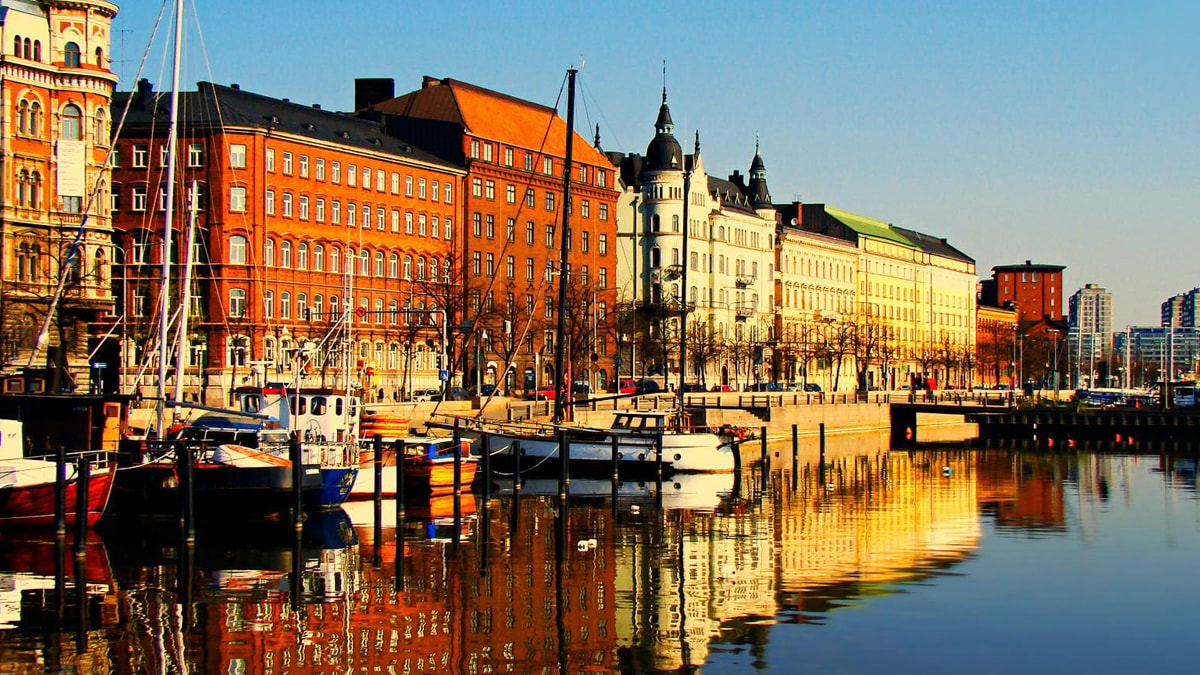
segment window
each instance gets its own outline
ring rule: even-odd
[[[526,260],[526,281],[533,281],[534,277],[534,259],[527,257]]]
[[[204,146],[200,143],[190,143],[188,149],[188,161],[187,166],[191,168],[203,167]]]
[[[487,252],[486,257],[485,274],[489,279],[495,275],[495,260],[493,252]]]
[[[480,152],[480,142],[476,139],[472,139],[470,143],[470,156],[473,160],[479,158]]]
[[[598,251],[600,255],[607,255],[608,249],[608,241],[606,233],[600,233],[598,243]]]
[[[264,291],[264,317],[269,319],[274,318],[274,291],[270,290]]]
[[[284,192],[282,198],[282,216],[289,218],[293,216],[293,195],[289,192]]]
[[[326,164],[324,158],[316,158],[314,166],[314,178],[319,181],[325,181],[325,168]]]
[[[483,146],[483,158],[485,162],[493,162],[493,149],[494,147],[492,143],[485,143]]]
[[[506,240],[509,242],[515,242],[515,219],[509,218],[506,222]]]
[[[367,204],[363,204],[361,209],[362,227],[365,229],[370,229],[371,225],[371,207]]]
[[[526,226],[526,245],[533,245],[535,237],[534,231],[535,229],[533,221],[527,221]]]
[[[399,256],[395,253],[391,253],[388,262],[388,278],[397,278],[398,274],[399,260]]]
[[[81,66],[81,53],[78,44],[74,42],[67,42],[64,48],[64,65],[67,67],[77,68]]]
[[[603,289],[608,289],[608,269],[603,266],[599,268],[599,286]]]
[[[230,264],[243,265],[247,263],[247,241],[246,237],[239,235],[234,235],[229,238],[229,243],[228,260]]]
[[[416,261],[417,263],[417,280],[425,280],[426,276],[426,260],[422,257],[418,257]]]
[[[409,235],[413,234],[413,212],[406,212],[404,218],[404,230],[405,234]]]
[[[412,279],[412,265],[413,263],[411,255],[405,255],[403,263],[403,267],[402,278],[406,280]],[[421,260],[422,274],[423,277],[423,271],[424,265],[423,260]]]
[[[481,178],[474,178],[472,181],[472,196],[476,198],[481,198],[483,193],[483,182]]]
[[[362,169],[362,188],[365,190],[369,190],[371,186],[371,169],[365,166]]]
[[[490,201],[495,201],[495,182],[492,180],[487,180],[485,183],[485,198]]]
[[[413,197],[413,177],[410,175],[405,175],[405,196],[409,197]]]
[[[486,238],[490,240],[495,238],[495,218],[493,214],[488,214],[485,219],[486,225]]]
[[[391,210],[390,227],[390,231],[394,233],[400,232],[400,225],[401,215],[399,210]]]
[[[300,242],[297,247],[297,264],[296,269],[302,270],[306,270],[308,266],[309,248],[307,242]]]
[[[478,251],[472,251],[472,275],[478,276],[482,274],[481,267],[481,253]]]
[[[280,243],[280,266],[284,268],[290,268],[292,265],[292,245],[290,241],[285,240]]]
[[[306,179],[309,175],[309,157],[306,155],[299,155],[299,176]]]
[[[400,174],[396,172],[390,173],[390,190],[392,194],[399,194],[400,190]]]
[[[341,165],[339,161],[331,161],[331,182],[338,185],[341,181]]]
[[[545,194],[545,210],[552,212],[555,210],[555,193],[548,191]]]
[[[553,248],[554,244],[554,234],[555,226],[552,224],[547,224],[545,227],[545,246],[548,248]]]
[[[148,144],[134,144],[132,151],[132,166],[135,168],[143,168],[147,166],[148,160]]]
[[[341,223],[341,205],[340,201],[335,200],[331,202],[331,223],[336,225]]]
[[[229,160],[231,168],[245,168],[247,159],[246,152],[246,146],[243,144],[231,144],[229,147]]]
[[[534,208],[535,204],[535,195],[533,189],[527,189],[525,193],[525,206],[528,208]]]
[[[325,222],[326,214],[326,202],[324,198],[317,198],[315,205],[315,220],[320,223]]]
[[[590,233],[586,230],[581,230],[581,253],[588,253],[589,247]]]
[[[348,164],[346,174],[346,184],[351,187],[356,187],[357,175],[357,165],[353,164]]]
[[[418,215],[418,235],[424,237],[427,233],[427,219],[426,214],[422,213]]]
[[[452,240],[452,220],[449,218],[445,218],[443,222],[443,236],[445,240]]]
[[[505,187],[506,195],[506,203],[511,204],[516,204],[516,189],[514,185],[510,184]]]
[[[275,172],[275,152],[273,148],[267,148],[265,151],[265,168],[267,172]]]
[[[452,184],[448,182],[443,183],[444,202],[448,204],[452,203]]]
[[[509,254],[506,258],[506,275],[508,279],[513,279],[515,276],[515,257]]]
[[[482,237],[482,216],[479,212],[472,213],[472,235],[476,238]]]
[[[599,220],[604,221],[608,221],[608,204],[600,203],[598,209]]]
[[[380,192],[386,192],[387,182],[386,173],[381,169],[376,169],[376,190]]]
[[[346,221],[348,226],[356,226],[357,222],[356,211],[356,205],[351,202],[346,204]]]
[[[588,180],[588,167],[585,165],[581,165],[579,173],[579,182],[586,184]]]
[[[543,173],[547,175],[553,175],[553,158],[547,157],[543,157]]]
[[[231,212],[246,212],[246,188],[243,186],[231,186],[230,191],[230,199],[229,208]]]
[[[313,259],[313,269],[316,271],[324,271],[325,250],[323,245],[318,244],[314,246]]]
[[[504,165],[509,167],[513,167],[514,153],[513,148],[504,148]]]
[[[529,172],[533,172],[533,155],[527,151],[524,156],[524,170]]]
[[[385,269],[385,257],[383,251],[377,251],[374,256],[374,276],[380,278],[384,277]]]
[[[287,291],[283,291],[280,296],[280,318],[285,319],[291,319],[291,294]]]
[[[303,220],[309,220],[309,197],[304,195],[299,197],[299,218]]]
[[[269,267],[275,265],[275,244],[273,239],[267,238],[264,243],[264,257],[263,255],[264,265]]]
[[[245,316],[246,289],[231,288],[229,300],[229,313],[231,317],[239,318]]]
[[[427,180],[423,177],[418,179],[418,199],[426,199]]]
[[[147,186],[143,185],[136,185],[131,188],[131,210],[135,212],[145,212],[147,203]]]
[[[585,218],[589,217],[590,213],[590,201],[585,199],[581,200],[580,207],[580,213],[581,217]]]
[[[160,147],[160,166],[167,167],[169,157],[168,153],[168,149],[165,144]]]
[[[285,175],[292,175],[293,171],[293,154],[289,151],[284,151],[282,158],[282,170]]]

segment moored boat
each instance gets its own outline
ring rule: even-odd
[[[55,524],[56,484],[57,462],[43,458],[25,457],[21,422],[10,420],[0,420],[0,527],[49,527]],[[84,516],[89,526],[96,523],[104,512],[108,501],[112,484],[112,472],[105,466],[100,466],[90,472],[86,483],[87,505]],[[65,517],[68,527],[73,526],[78,516],[77,507],[79,480],[76,467],[69,462],[66,467],[66,483]]]
[[[455,444],[451,437],[409,437],[398,441],[402,447],[404,483],[406,494],[435,496],[453,493],[454,487],[455,455],[461,454],[459,465],[459,485],[464,491],[469,489],[477,472],[478,459],[470,455],[468,443]],[[350,499],[372,499],[375,491],[374,452],[370,449],[362,451],[359,477],[352,490]],[[397,493],[394,444],[384,447],[381,487],[381,497],[394,498]]]

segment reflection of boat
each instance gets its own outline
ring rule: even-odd
[[[422,496],[430,495],[435,496],[452,493],[455,485],[454,474],[456,453],[462,453],[459,471],[459,486],[468,492],[477,471],[478,459],[470,456],[468,444],[456,446],[451,438],[441,437],[410,437],[401,440],[404,458],[405,495]],[[373,499],[375,485],[374,460],[374,450],[364,450],[361,454],[359,475],[351,491],[351,499]],[[383,464],[381,487],[381,497],[392,498],[397,494],[394,447],[385,446],[382,458]]]
[[[731,496],[735,478],[733,474],[678,474],[662,481],[662,509],[667,510],[683,510],[712,511],[717,509],[723,501]],[[617,497],[622,503],[656,501],[658,494],[657,481],[641,481],[619,480],[617,484]],[[600,499],[611,498],[613,491],[612,481],[605,479],[583,479],[571,478],[568,495],[574,498],[591,498]],[[535,478],[525,480],[522,484],[521,494],[535,496],[552,496],[558,494],[558,479]],[[499,495],[512,495],[511,483],[505,483],[499,491]]]
[[[464,418],[460,421],[462,436],[475,439],[486,437],[490,451],[500,459],[510,459],[515,444],[519,444],[523,464],[528,467],[540,462],[557,459],[559,455],[559,434],[564,431],[568,437],[571,467],[573,471],[609,473],[612,467],[613,439],[617,441],[619,471],[647,475],[656,473],[658,460],[657,443],[661,436],[663,471],[673,473],[725,473],[734,471],[735,461],[732,446],[717,434],[691,431],[682,427],[670,412],[617,411],[610,428],[565,427],[529,422],[513,423],[497,422],[476,418]]]
[[[51,526],[55,523],[56,461],[24,457],[22,423],[12,420],[0,420],[0,526],[21,526],[40,527]],[[108,501],[112,484],[112,473],[107,467],[91,470],[87,485],[87,504],[86,517],[88,525],[92,525],[102,516]],[[74,466],[67,466],[65,515],[68,526],[73,525],[76,515],[78,477]]]
[[[452,518],[454,514],[454,494],[416,499],[405,499],[405,520],[418,520]],[[370,501],[352,501],[342,506],[355,528],[370,528],[374,526],[374,504]],[[394,499],[381,500],[381,527],[394,528],[396,524],[396,503]],[[465,517],[475,515],[477,508],[475,497],[470,491],[459,495],[459,504],[460,516]]]

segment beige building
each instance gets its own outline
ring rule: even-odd
[[[0,318],[3,369],[10,370],[28,365],[57,367],[59,388],[88,387],[89,353],[104,336],[88,336],[88,325],[113,308],[111,287],[112,235],[106,161],[110,135],[108,106],[117,77],[109,68],[110,25],[118,6],[101,0],[0,0],[0,98],[3,108],[0,161],[3,188],[0,203]]]

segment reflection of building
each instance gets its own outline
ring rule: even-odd
[[[975,470],[978,488],[977,498],[983,512],[991,514],[1000,528],[1032,530],[1061,531],[1066,525],[1062,477],[1067,462],[1075,459],[1057,455],[1016,455],[1006,452],[980,452],[975,455]]]
[[[1016,310],[1011,307],[998,307],[978,304],[976,316],[976,358],[979,365],[976,384],[988,386],[1004,383],[1014,386],[1016,377],[1015,364],[1017,348],[1017,329]]]
[[[113,257],[108,185],[109,101],[117,77],[109,68],[110,25],[118,6],[104,0],[5,0],[0,3],[0,87],[4,116],[0,137],[0,167],[3,173],[0,207],[0,368],[26,365],[45,319],[46,309],[60,279],[64,281],[56,315],[31,365],[41,367],[48,362],[69,365],[76,386],[86,387],[91,344],[87,325],[113,308],[110,267]]]

